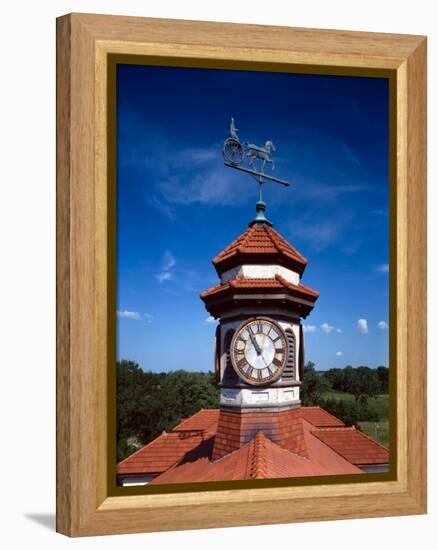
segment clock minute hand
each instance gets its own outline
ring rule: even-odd
[[[262,351],[253,334],[249,330],[251,341],[256,351],[257,355],[261,355]]]

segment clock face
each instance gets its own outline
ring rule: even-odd
[[[273,381],[279,377],[287,359],[287,342],[283,331],[279,325],[270,319],[260,318],[243,323],[236,332],[231,343],[230,353],[233,366],[241,378],[248,383],[255,385],[265,384]]]

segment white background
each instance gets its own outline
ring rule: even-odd
[[[433,8],[436,2],[421,0],[407,1],[273,0],[222,0],[214,2],[189,0],[148,2],[136,0],[26,2],[22,0],[2,2],[0,25],[1,52],[0,79],[1,178],[0,213],[1,264],[0,305],[1,340],[0,417],[2,421],[0,463],[0,541],[3,548],[118,548],[124,545],[133,548],[226,548],[236,544],[258,549],[280,545],[284,548],[332,549],[436,548],[437,498],[437,401],[434,390],[437,386],[437,322],[435,313],[430,315],[429,429],[429,516],[341,521],[290,525],[77,539],[70,539],[54,533],[55,491],[55,17],[72,11],[309,27],[421,34],[429,35],[429,251],[429,311],[437,310],[436,276],[436,255],[433,250],[437,235],[437,162],[436,100],[437,96],[437,19]]]

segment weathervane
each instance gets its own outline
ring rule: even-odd
[[[256,205],[257,216],[250,225],[254,223],[261,222],[272,224],[266,218],[264,213],[266,208],[266,204],[263,200],[262,187],[265,180],[276,182],[289,187],[289,183],[285,181],[264,173],[266,164],[270,164],[272,170],[275,169],[274,161],[271,157],[276,148],[271,140],[267,140],[264,146],[258,146],[245,142],[241,142],[237,134],[238,130],[235,125],[233,116],[230,123],[229,136],[224,142],[223,148],[224,164],[229,167],[237,169],[247,173],[253,176],[257,179],[259,186],[259,199]],[[244,166],[245,160],[247,161],[247,166]]]

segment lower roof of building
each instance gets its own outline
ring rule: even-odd
[[[220,409],[202,409],[191,417],[182,421],[169,433],[164,432],[154,440],[137,451],[117,465],[117,475],[124,476],[155,475],[154,484],[222,480],[294,477],[361,473],[359,465],[374,465],[389,464],[389,451],[382,445],[355,428],[345,426],[343,422],[320,407],[299,407],[294,414],[288,416],[301,424],[300,437],[304,434],[305,453],[292,452],[293,447],[284,448],[266,436],[262,429],[254,431],[254,436],[245,444],[216,460],[212,459],[215,438],[220,416]]]

